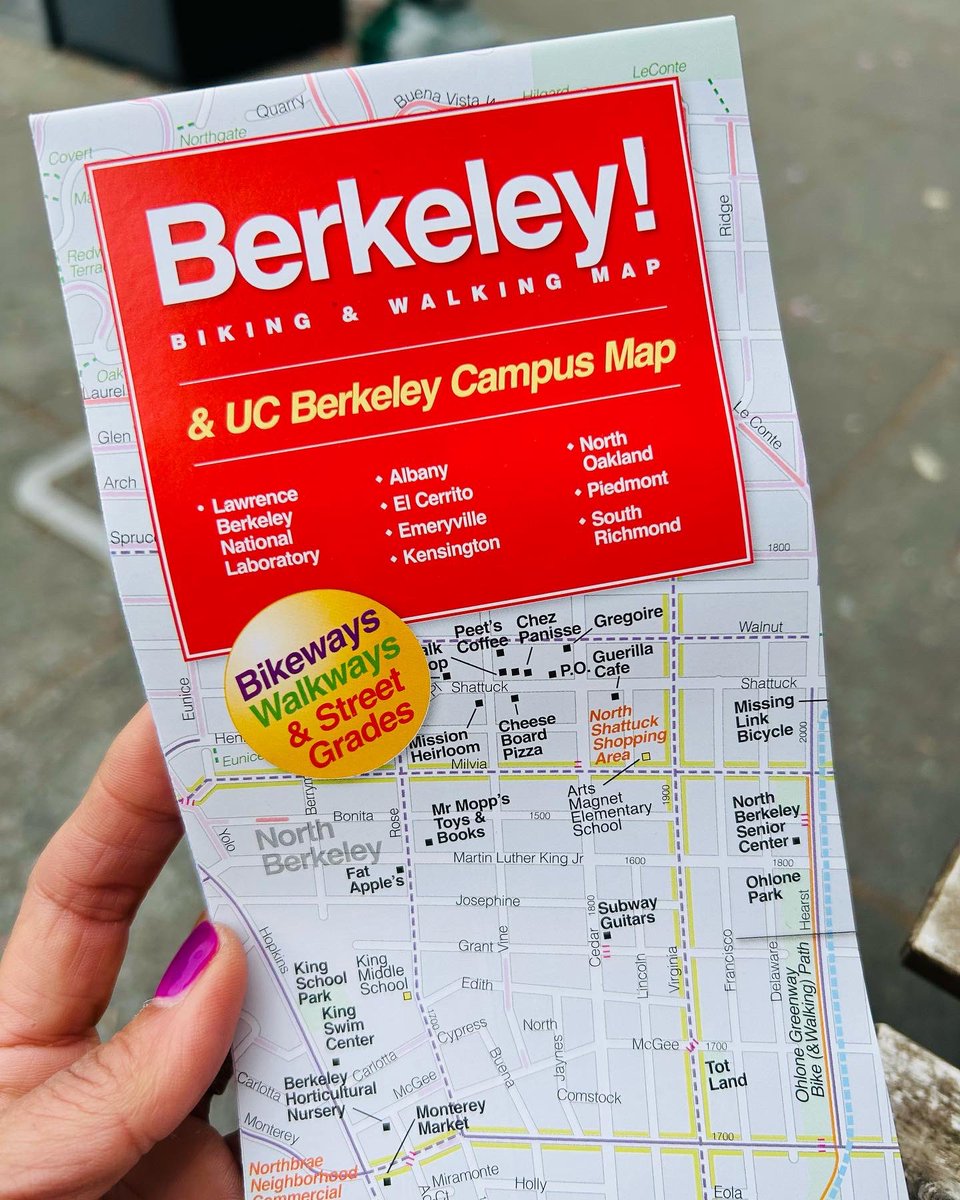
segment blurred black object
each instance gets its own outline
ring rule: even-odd
[[[170,83],[194,85],[218,81],[343,39],[345,25],[343,0],[317,0],[307,4],[293,0],[279,0],[258,8],[199,0],[43,0],[50,43],[82,52],[141,71]]]
[[[484,48],[499,44],[500,39],[493,27],[474,11],[471,0],[389,0],[385,7],[373,18],[361,34],[359,50],[361,63],[393,61]]]

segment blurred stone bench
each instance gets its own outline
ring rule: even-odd
[[[888,1026],[880,1025],[877,1031],[911,1200],[960,1200],[960,1071]],[[903,950],[904,964],[960,998],[960,844],[934,888]]]

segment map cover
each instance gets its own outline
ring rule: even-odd
[[[523,1193],[575,1200],[879,1199],[906,1195],[856,941],[831,758],[814,531],[805,458],[782,345],[734,22],[722,19],[239,84],[34,117],[33,133],[75,352],[118,591],[209,911],[244,939],[251,981],[233,1049],[246,1194],[296,1200],[354,1197],[459,1200]]]

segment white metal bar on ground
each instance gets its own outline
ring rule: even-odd
[[[21,513],[49,530],[62,539],[98,560],[108,561],[106,537],[101,516],[57,488],[57,482],[91,461],[91,452],[88,435],[84,432],[57,447],[34,458],[15,476],[12,490],[14,507]]]

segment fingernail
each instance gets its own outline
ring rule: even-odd
[[[164,973],[157,987],[154,1000],[170,1000],[180,997],[199,976],[214,956],[219,946],[219,940],[214,924],[204,919],[191,932],[179,949]]]

